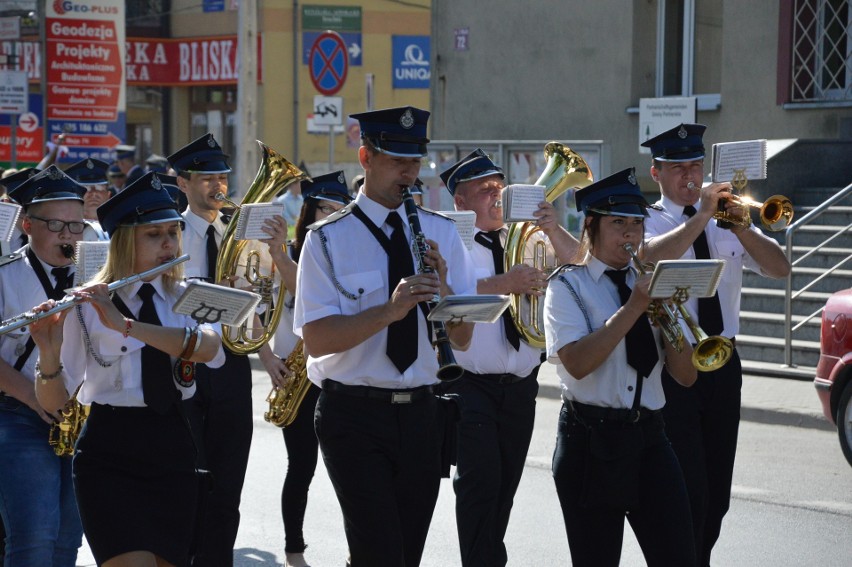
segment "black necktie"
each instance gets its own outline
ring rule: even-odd
[[[418,346],[417,309],[411,309],[404,318],[389,325],[387,332],[387,345],[386,354],[402,374],[416,359]],[[391,297],[400,280],[414,274],[414,266],[408,242],[405,236],[401,218],[397,212],[393,211],[387,216],[386,223],[393,228],[390,238],[388,261],[388,273],[389,295]]]
[[[216,265],[218,254],[218,247],[216,241],[216,232],[213,224],[210,224],[206,232],[207,269],[208,267],[207,277],[210,278],[210,281],[215,283],[216,279]]]
[[[724,327],[720,302],[718,296],[718,292],[711,297],[698,298],[698,323],[708,335],[718,335],[722,333]],[[693,243],[693,249],[697,259],[711,259],[709,248],[705,232],[703,230]],[[691,218],[697,212],[693,206],[689,205],[684,208],[684,214]]]
[[[57,300],[62,298],[65,294],[64,290],[70,287],[69,276],[70,267],[67,266],[63,267],[55,267],[51,269],[51,273],[56,281],[51,299]]]
[[[499,275],[504,273],[504,249],[501,243],[500,235],[501,231],[496,229],[496,231],[480,232],[475,235],[475,240],[480,244],[491,250],[495,269],[495,274]],[[519,349],[520,343],[519,335],[510,314],[509,310],[505,310],[501,316],[505,332],[507,339],[516,351]]]
[[[639,372],[643,377],[648,377],[659,359],[655,341],[648,318],[643,314],[636,321],[625,336],[628,364]],[[630,296],[631,290],[626,283],[627,270],[606,270],[605,274],[616,284],[622,306],[626,303]]]
[[[146,344],[141,350],[142,380],[143,393],[145,404],[157,413],[165,414],[177,399],[177,391],[171,383],[172,369],[171,361],[168,354]],[[158,325],[162,325],[156,312],[153,299],[156,290],[150,283],[144,283],[136,294],[142,299],[142,305],[139,311],[138,321]]]

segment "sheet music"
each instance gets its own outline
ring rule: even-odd
[[[468,250],[472,250],[474,238],[476,215],[475,211],[438,211],[443,215],[447,216],[455,221],[455,226],[464,244]]]
[[[482,294],[478,295],[454,295],[445,297],[429,312],[428,319],[435,321],[444,321],[461,320],[465,322],[492,323],[499,319],[505,309],[509,306],[510,300],[509,296],[499,295]]]
[[[262,230],[265,220],[283,215],[284,211],[284,205],[279,203],[254,203],[241,206],[235,236],[236,240],[262,240],[270,238],[270,235]]]
[[[538,210],[538,204],[545,200],[545,187],[538,185],[527,185],[516,184],[507,186],[504,190],[503,197],[503,213],[505,222],[515,222],[535,220],[534,212]]]
[[[656,264],[649,289],[649,295],[654,299],[670,298],[681,288],[687,289],[690,298],[710,297],[715,294],[725,264],[725,260],[715,259],[706,260],[667,260],[661,261]]]
[[[15,203],[7,202],[0,202],[0,240],[9,242],[14,232],[17,220],[23,207]]]
[[[717,182],[729,182],[733,180],[738,171],[742,170],[746,180],[766,179],[766,139],[761,140],[742,141],[736,142],[720,143],[712,145],[712,181]]]
[[[237,326],[241,325],[254,310],[261,298],[258,294],[199,281],[191,281],[173,307],[173,311],[179,314],[188,315],[200,323],[220,323],[224,325]]]
[[[109,241],[81,241],[77,243],[76,254],[76,267],[74,281],[74,286],[78,287],[91,280],[100,270],[106,264],[109,247]]]

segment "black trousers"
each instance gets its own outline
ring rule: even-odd
[[[630,425],[622,424],[599,424],[595,426],[640,428],[642,443],[637,478],[638,503],[630,510],[587,505],[583,504],[586,469],[590,448],[590,430],[587,423],[579,423],[563,405],[558,419],[557,440],[553,458],[553,474],[565,524],[571,556],[571,564],[575,567],[617,567],[620,561],[625,516],[633,530],[649,567],[688,567],[695,564],[695,555],[689,523],[689,508],[685,485],[675,455],[666,439],[661,416]]]
[[[281,496],[281,507],[285,533],[285,552],[290,553],[303,553],[307,546],[304,539],[303,527],[309,488],[317,466],[319,445],[314,429],[314,415],[321,388],[311,384],[303,400],[296,417],[292,424],[282,430],[287,452],[288,464]]]
[[[468,372],[459,380],[452,383],[447,392],[457,395],[460,414],[458,426],[457,464],[453,484],[456,495],[456,515],[462,563],[466,567],[478,567],[505,566],[508,561],[504,541],[515,494],[521,479],[534,427],[538,366],[530,375],[518,382],[501,384],[497,380]]]
[[[226,350],[226,362],[221,368],[212,370],[203,365],[197,365],[197,391],[194,397],[183,402],[199,452],[199,467],[211,471],[213,478],[213,488],[202,508],[199,545],[193,565],[197,567],[213,566],[218,567],[233,565],[233,550],[240,519],[239,505],[247,466],[253,428],[250,363],[247,356],[235,355]]]
[[[690,388],[681,387],[664,368],[662,377],[666,401],[664,412],[666,431],[682,468],[690,499],[698,562],[699,566],[709,566],[712,549],[720,534],[722,521],[729,508],[740,417],[742,370],[739,354],[735,349],[731,360],[720,369],[710,372],[699,372],[697,382]]]
[[[341,507],[352,567],[417,567],[420,563],[439,490],[440,478],[440,458],[435,420],[437,400],[432,394],[409,403],[393,403],[375,398],[351,396],[337,391],[330,391],[324,386],[316,407],[315,426],[323,459]]]

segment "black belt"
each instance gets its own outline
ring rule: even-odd
[[[322,389],[326,391],[338,393],[349,396],[375,399],[394,404],[408,404],[434,395],[433,385],[429,385],[408,389],[402,389],[398,390],[359,385],[346,385],[330,379],[326,379],[322,381]]]
[[[481,378],[501,384],[514,384],[527,378],[529,376],[520,376],[513,374],[481,374],[465,371],[465,375]]]
[[[612,408],[589,405],[563,398],[563,402],[571,414],[587,420],[596,420],[626,423],[636,423],[651,419],[660,414],[661,410],[652,410],[645,408],[641,408],[637,410],[625,408]]]

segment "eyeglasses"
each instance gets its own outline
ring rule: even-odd
[[[81,234],[87,225],[83,222],[71,221],[69,222],[56,219],[47,219],[31,215],[27,215],[32,219],[38,220],[46,223],[48,230],[55,233],[61,233],[67,226],[70,233],[75,234]]]

